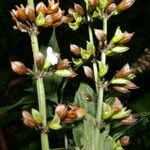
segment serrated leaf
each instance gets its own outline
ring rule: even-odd
[[[96,94],[92,88],[87,84],[83,83],[80,83],[80,85],[75,95],[75,97],[74,101],[79,104],[80,107],[85,108],[86,111],[94,116],[95,114],[95,105],[94,101],[96,101]],[[91,98],[90,102],[89,100],[88,102],[86,95],[88,94]]]

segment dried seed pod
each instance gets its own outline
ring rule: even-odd
[[[70,44],[70,48],[71,52],[77,56],[80,56],[81,52],[81,51],[80,47],[74,44]]]
[[[67,59],[64,59],[58,63],[56,67],[57,70],[61,70],[66,69],[69,67],[70,67],[71,62]]]
[[[93,78],[93,71],[90,67],[86,66],[83,66],[84,72],[87,77],[92,80]]]
[[[34,10],[28,6],[26,6],[25,11],[27,17],[30,23],[31,22],[35,22],[36,18]]]
[[[119,140],[119,141],[121,145],[121,146],[125,146],[129,145],[130,141],[130,137],[128,136],[124,136],[120,139]]]
[[[44,15],[47,13],[47,8],[43,2],[39,2],[36,7],[36,11],[38,15],[40,12]]]
[[[12,10],[14,15],[17,16],[15,17],[21,21],[26,21],[27,17],[25,13],[25,8],[21,3],[20,7],[18,6],[16,6],[16,9],[18,10]]]
[[[125,32],[123,38],[117,43],[121,44],[125,44],[128,43],[131,39],[133,37],[134,33],[131,33]]]
[[[42,68],[44,64],[45,58],[44,56],[41,52],[37,52],[39,53],[36,53],[35,57],[37,66],[40,68]]]
[[[94,29],[94,32],[97,39],[103,43],[107,40],[105,39],[107,39],[105,34],[103,30],[98,29]]]
[[[77,4],[74,4],[74,9],[77,14],[81,16],[84,14],[84,11],[81,5]]]
[[[76,112],[78,119],[82,119],[85,115],[86,113],[85,109],[81,108],[77,108],[76,111]]]
[[[115,3],[111,3],[111,4],[107,6],[106,11],[108,14],[112,13],[116,8],[116,4]]]
[[[120,71],[117,71],[117,73],[115,75],[116,78],[120,78],[121,76],[121,78],[126,77],[132,73],[133,71],[130,67],[128,63],[126,64],[122,67]]]
[[[114,113],[116,113],[120,111],[121,111],[121,110],[123,107],[120,100],[116,97],[112,106],[112,109]]]
[[[119,12],[127,9],[133,5],[135,1],[136,0],[123,0],[118,4],[117,9]]]
[[[60,118],[64,118],[67,112],[68,107],[67,106],[63,104],[59,104],[59,106],[58,104],[55,110],[55,112]]]
[[[120,122],[121,123],[125,125],[129,125],[134,123],[138,120],[134,118],[132,114],[127,117],[122,119]]]
[[[11,63],[11,67],[14,72],[21,75],[25,74],[27,71],[27,69],[23,63],[19,61],[12,61]]]
[[[25,125],[31,128],[33,128],[37,126],[38,124],[37,123],[33,118],[29,112],[24,110],[23,112],[22,110],[23,121]]]

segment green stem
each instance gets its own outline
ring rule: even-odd
[[[43,81],[43,78],[38,77],[36,81],[37,92],[38,98],[39,111],[43,118],[43,128],[47,126],[47,122],[46,109],[46,102],[45,93]],[[36,55],[39,51],[38,39],[36,35],[34,33],[30,35],[31,39],[31,43],[33,55],[34,63],[34,70],[37,71],[38,71],[38,68],[36,64]],[[41,146],[42,150],[50,150],[49,145],[48,134],[43,131],[42,133],[41,131]],[[34,1],[32,0],[27,0],[27,2],[28,6],[29,6],[34,9]]]
[[[99,124],[101,124],[102,118],[102,109],[104,96],[104,92],[103,79],[101,79],[98,91],[98,97],[97,110],[96,119]],[[101,138],[100,133],[100,129],[98,128],[96,128],[95,135],[96,137],[95,150],[103,150],[103,145],[102,141],[100,142],[101,139],[99,138]],[[107,35],[107,18],[106,16],[103,20],[103,30],[106,35]],[[102,52],[101,55],[101,63],[102,61],[105,65],[106,63],[106,57],[105,52]],[[105,41],[105,46],[107,43],[107,41]]]

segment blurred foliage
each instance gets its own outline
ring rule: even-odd
[[[27,3],[24,1],[15,0],[11,1],[1,0],[0,3],[0,72],[0,125],[4,134],[8,148],[8,149],[23,150],[36,150],[40,149],[37,132],[31,129],[25,127],[22,123],[21,117],[21,113],[22,109],[27,109],[32,106],[36,107],[35,100],[35,95],[28,89],[31,87],[32,81],[26,77],[19,77],[13,73],[10,68],[10,60],[20,60],[25,63],[27,67],[32,67],[32,56],[30,44],[30,41],[27,34],[22,34],[12,28],[14,22],[12,20],[10,14],[10,10],[21,3]],[[149,35],[150,27],[150,10],[150,1],[136,0],[135,4],[129,10],[124,12],[116,17],[113,17],[110,21],[108,25],[109,33],[108,37],[112,36],[117,26],[121,26],[122,30],[126,30],[130,32],[135,32],[134,37],[129,44],[131,50],[124,55],[119,58],[108,59],[111,63],[110,69],[116,70],[127,62],[131,64],[135,61],[142,55],[145,48],[150,48],[150,33]],[[150,71],[145,71],[144,73],[138,74],[135,83],[140,86],[140,89],[135,91],[126,97],[125,103],[135,111],[133,112],[141,112],[150,111],[150,95],[149,91],[150,87],[149,80]],[[88,39],[87,30],[86,26],[84,24],[80,29],[75,32],[73,32],[66,26],[59,27],[56,31],[59,46],[63,57],[70,57],[69,47],[70,43],[77,44],[84,47],[87,43],[83,43],[84,39]],[[133,150],[139,150],[143,149],[146,150],[150,149],[150,124],[149,117],[145,118],[133,128],[128,131],[128,134],[132,135],[131,139],[132,143],[126,149]],[[41,32],[39,38],[41,49],[49,44],[49,39],[52,33],[52,29],[46,29]],[[74,2],[78,3],[78,1],[69,0],[64,3],[64,1],[60,0],[60,6],[67,11],[68,8],[73,5]],[[77,82],[73,84],[68,84],[65,93],[72,93],[77,86],[79,78],[77,78]],[[93,26],[100,28],[96,22]],[[55,139],[50,139],[54,144],[55,148]],[[51,133],[59,135],[61,133]],[[60,136],[57,140],[62,140]],[[52,97],[51,94],[47,99]],[[63,145],[60,141],[61,147]],[[40,0],[36,0],[37,3]],[[50,91],[52,89],[46,89]]]

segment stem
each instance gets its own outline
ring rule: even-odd
[[[38,98],[39,111],[43,118],[43,128],[47,126],[46,108],[46,102],[45,93],[43,81],[43,78],[38,77],[36,81],[37,92]],[[36,64],[36,55],[39,51],[38,39],[36,35],[34,33],[30,35],[31,39],[31,43],[33,55],[34,63],[34,70],[37,71],[38,71],[38,68]],[[50,150],[49,145],[48,134],[44,132],[41,132],[41,146],[42,150]],[[29,6],[34,9],[34,1],[32,0],[27,0],[28,6]]]
[[[100,85],[98,92],[98,99],[97,110],[96,119],[99,124],[101,124],[102,116],[102,109],[104,96],[104,92],[103,79],[101,79],[100,83],[99,81]],[[95,142],[96,149],[94,150],[103,150],[103,145],[102,141],[100,142],[101,139],[99,138],[101,138],[100,133],[100,129],[98,128],[97,127],[95,132],[96,140],[96,144]],[[106,35],[107,35],[107,18],[106,16],[103,20],[103,30]],[[101,63],[102,61],[105,65],[106,63],[106,57],[105,52],[102,52],[101,55]],[[107,41],[105,41],[105,46],[107,43]]]

